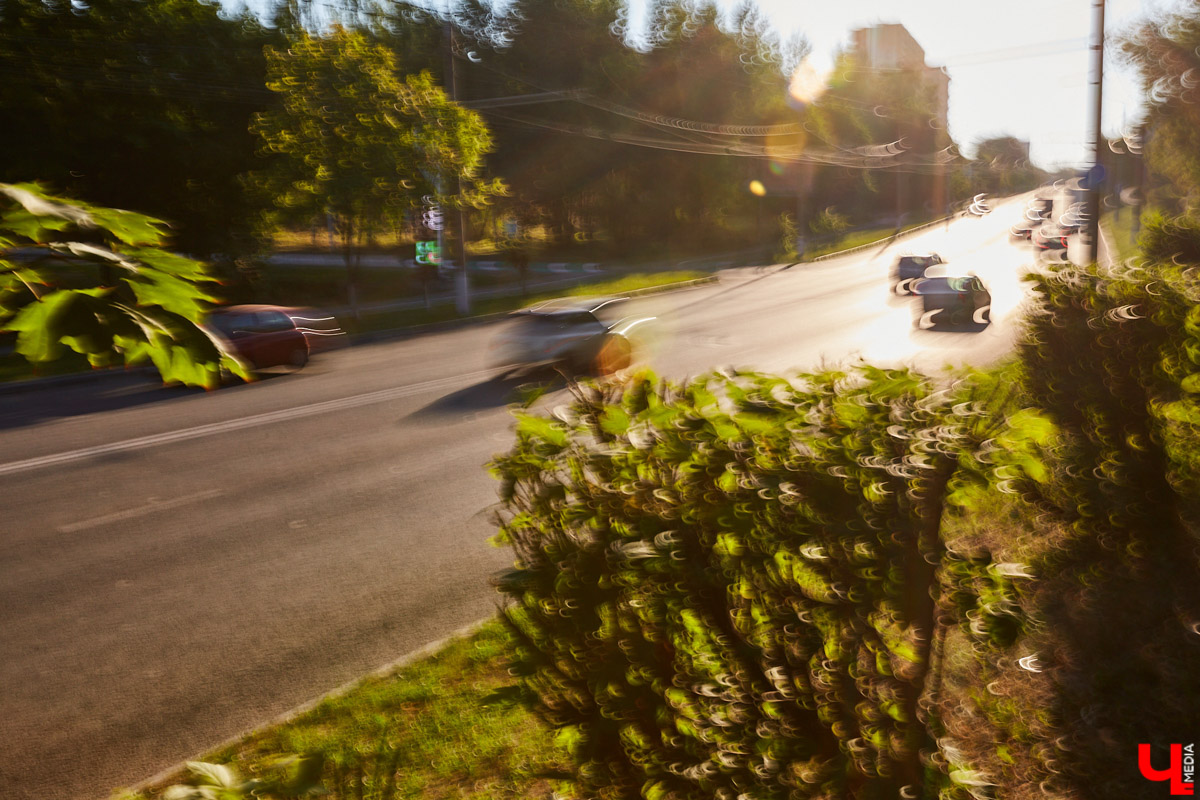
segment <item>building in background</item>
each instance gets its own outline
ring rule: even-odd
[[[881,24],[852,31],[854,50],[859,57],[861,66],[872,70],[910,72],[919,76],[922,81],[933,87],[936,99],[935,112],[940,129],[944,131],[948,129],[948,115],[949,77],[944,68],[930,66],[925,63],[925,51],[902,24]]]

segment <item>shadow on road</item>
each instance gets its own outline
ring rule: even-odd
[[[438,416],[452,416],[498,408],[521,402],[530,392],[541,394],[558,391],[566,387],[566,380],[563,375],[549,368],[519,374],[499,375],[487,380],[444,396],[410,414],[411,418]]]
[[[180,386],[163,386],[157,378],[134,375],[121,375],[94,381],[90,381],[68,386],[50,386],[35,388],[5,396],[0,404],[0,430],[10,430],[49,421],[97,413],[130,409],[152,404],[205,394],[205,390]],[[259,373],[256,383],[281,378],[287,373]],[[223,388],[217,391],[237,391],[251,388],[250,384],[238,383]]]

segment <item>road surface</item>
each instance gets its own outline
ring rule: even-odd
[[[511,442],[507,410],[515,381],[494,380],[485,355],[494,326],[478,326],[412,339],[357,347],[321,356],[303,371],[211,393],[160,388],[137,377],[0,398],[0,796],[9,800],[105,797],[404,654],[493,612],[499,600],[487,581],[510,557],[488,544],[497,488],[481,466]],[[633,301],[630,312],[658,318],[648,361],[659,373],[679,378],[724,365],[782,371],[859,358],[936,370],[944,364],[987,363],[1011,350],[1022,291],[1018,277],[1032,256],[1006,236],[1021,207],[1009,200],[988,217],[962,219],[882,247],[815,264],[727,270],[719,284]],[[993,324],[980,334],[915,331],[910,301],[890,296],[887,273],[898,252],[929,249],[984,278],[993,293]]]

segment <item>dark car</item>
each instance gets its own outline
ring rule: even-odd
[[[634,356],[634,332],[654,318],[650,317],[638,318],[618,318],[617,309],[624,298],[605,298],[583,299],[570,298],[546,303],[514,313],[506,328],[491,342],[490,355],[493,366],[515,371],[543,365],[561,366],[575,373],[609,374],[631,364]]]
[[[930,328],[939,325],[969,325],[986,326],[990,321],[991,296],[981,279],[973,275],[930,277],[914,282],[912,289],[913,294],[921,298],[921,312],[916,324],[922,328]]]
[[[908,294],[913,281],[924,277],[928,268],[945,263],[938,253],[929,253],[925,254],[910,254],[901,256],[893,266],[892,275],[892,287],[894,292],[898,294]]]
[[[1051,216],[1052,206],[1048,207],[1041,201],[1035,201],[1026,208],[1022,220],[1010,228],[1010,232],[1015,238],[1032,239],[1035,233]]]
[[[1048,224],[1038,229],[1032,238],[1033,245],[1041,252],[1061,252],[1065,253],[1069,245],[1069,237],[1078,232],[1078,227],[1074,225]]]
[[[314,347],[313,341],[342,333],[331,318],[305,317],[313,312],[308,310],[265,305],[240,305],[215,309],[208,318],[207,327],[227,344],[230,350],[252,370],[281,366],[303,367],[308,361],[310,353],[323,348],[319,345]],[[323,326],[318,328],[307,325],[310,320]]]

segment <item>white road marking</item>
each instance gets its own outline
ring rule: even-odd
[[[149,504],[61,526],[57,530],[62,533],[70,533],[104,525],[178,507],[186,504],[219,496],[223,494],[223,490],[209,490],[164,501],[151,498]]]
[[[169,443],[255,427],[268,424],[384,402],[447,388],[468,380],[493,374],[494,370],[483,370],[459,375],[332,400],[151,435],[8,463],[0,464],[0,476],[91,458],[96,456],[142,449]]]

